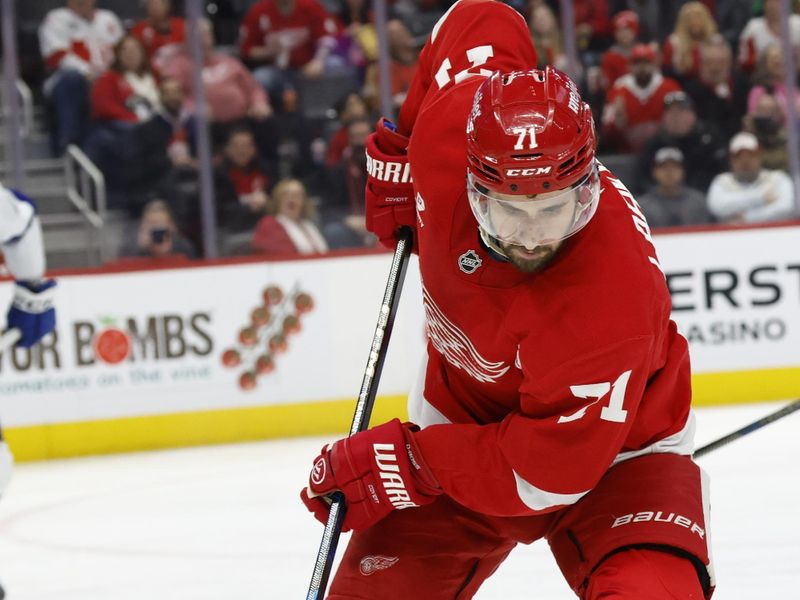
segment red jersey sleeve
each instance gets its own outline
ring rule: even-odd
[[[317,44],[321,42],[326,43],[328,38],[331,38],[329,43],[335,44],[333,37],[339,33],[339,27],[336,19],[328,13],[324,7],[319,2],[313,2],[309,4],[312,35],[314,40]]]
[[[259,220],[254,232],[251,243],[253,252],[258,254],[277,255],[281,255],[297,253],[297,250],[285,230],[277,220],[272,216],[266,216]]]
[[[754,39],[750,34],[747,27],[739,39],[739,53],[738,60],[740,68],[744,71],[749,73],[754,70],[757,60],[757,52]]]
[[[610,88],[615,83],[617,79],[629,72],[629,62],[627,57],[620,53],[612,49],[604,53],[601,60],[601,67],[607,87]]]
[[[265,2],[258,2],[249,9],[243,19],[240,28],[240,54],[244,60],[251,59],[251,53],[253,48],[263,46],[265,42],[265,34],[269,27],[269,20],[266,16],[266,12],[264,6]],[[266,29],[262,29],[262,25],[266,25]]]
[[[672,40],[672,35],[666,39],[662,48],[662,65],[669,69],[675,69],[674,60],[674,48]]]
[[[521,15],[505,4],[492,0],[459,0],[441,18],[434,27],[419,57],[417,71],[400,112],[398,128],[405,135],[410,135],[423,103],[431,103],[455,85],[468,78],[478,76],[487,76],[498,69],[505,72],[536,67],[537,59],[527,25]]]
[[[126,102],[133,92],[129,85],[120,75],[113,71],[108,71],[94,82],[91,93],[91,120],[106,121],[121,121],[134,122],[138,121],[136,114],[127,107]]]
[[[505,516],[519,516],[552,511],[575,502],[594,487],[619,453],[630,430],[650,372],[649,358],[653,355],[653,337],[645,336],[626,340],[565,363],[545,381],[525,381],[522,386],[520,410],[512,413],[499,423],[487,425],[458,424],[432,425],[415,434],[423,455],[447,494],[469,508],[485,514]],[[552,411],[545,414],[540,409],[544,399]],[[520,352],[522,364],[527,363],[524,345]]]

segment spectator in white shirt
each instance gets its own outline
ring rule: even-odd
[[[757,139],[752,133],[740,132],[731,139],[729,146],[729,158],[731,171],[717,175],[712,182],[708,194],[708,209],[720,222],[732,224],[756,223],[774,221],[792,218],[796,213],[793,183],[789,176],[781,170],[771,170],[762,168],[761,150]]]
[[[66,0],[65,6],[49,11],[38,31],[42,57],[50,74],[44,84],[44,94],[53,106],[56,118],[56,126],[52,136],[52,150],[55,155],[61,155],[70,143],[79,143],[86,131],[89,112],[89,92],[92,82],[108,69],[114,57],[114,47],[123,36],[124,30],[117,16],[111,11],[95,8],[95,0]]]

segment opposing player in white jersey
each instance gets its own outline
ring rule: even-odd
[[[0,247],[5,257],[6,266],[15,279],[13,299],[7,313],[6,331],[18,329],[20,336],[15,345],[26,348],[36,344],[55,328],[55,313],[52,300],[55,284],[55,280],[44,278],[45,262],[41,228],[34,202],[22,193],[0,186]],[[12,457],[0,430],[0,495],[1,497],[11,475]]]

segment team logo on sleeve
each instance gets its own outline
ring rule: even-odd
[[[359,568],[362,575],[367,576],[374,574],[377,570],[383,570],[387,569],[395,564],[399,561],[399,557],[392,557],[377,555],[373,556],[366,556],[360,561]]]
[[[494,383],[508,371],[510,367],[503,362],[493,362],[486,359],[479,353],[467,335],[446,317],[423,286],[423,299],[426,316],[427,333],[435,349],[453,366],[463,370],[479,382],[488,383]]]
[[[472,274],[483,264],[481,259],[474,250],[469,250],[461,255],[458,260],[459,267],[461,271],[467,274]]]

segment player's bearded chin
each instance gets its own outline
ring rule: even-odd
[[[551,243],[537,246],[530,250],[523,246],[499,241],[499,245],[505,255],[514,266],[523,272],[528,273],[534,273],[543,270],[553,259],[557,251],[561,244],[561,241]]]

